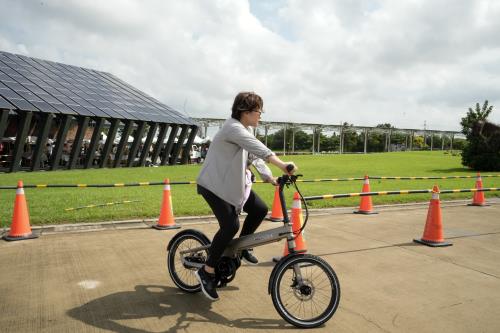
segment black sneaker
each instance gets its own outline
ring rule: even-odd
[[[248,250],[243,250],[241,253],[241,258],[246,262],[251,265],[257,265],[259,261],[258,260],[253,254],[253,250],[251,249],[246,249]]]
[[[216,286],[215,275],[213,275],[205,271],[204,267],[201,267],[201,268],[194,272],[197,279],[200,283],[202,290],[206,297],[213,301],[215,301],[219,299],[218,295],[216,291]]]

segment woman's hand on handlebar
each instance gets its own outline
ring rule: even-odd
[[[269,179],[268,182],[272,184],[273,186],[277,186],[278,184],[278,177],[273,177]]]
[[[285,162],[285,168],[283,170],[285,174],[291,175],[295,173],[298,169],[298,167],[293,163],[295,162]]]
[[[280,158],[275,155],[271,155],[268,160],[269,163],[273,164],[279,168],[285,174],[291,175],[298,170],[297,166],[292,162],[283,162]]]

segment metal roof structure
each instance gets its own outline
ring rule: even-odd
[[[431,136],[431,151],[432,149],[432,141],[434,135],[444,136],[450,138],[450,150],[453,145],[453,141],[455,137],[464,137],[461,132],[444,130],[414,129],[390,128],[348,125],[340,124],[326,124],[304,123],[265,121],[260,121],[258,129],[264,128],[264,140],[267,145],[267,136],[269,130],[284,130],[291,133],[293,139],[296,130],[310,130],[313,134],[313,141],[312,152],[320,152],[320,143],[317,139],[322,131],[331,131],[339,133],[340,139],[339,153],[344,153],[344,134],[349,132],[364,133],[364,153],[367,153],[367,143],[369,133],[381,133],[386,135],[386,150],[390,151],[391,135],[398,133],[412,137],[416,135]],[[207,131],[207,127],[216,126],[220,128],[226,119],[214,118],[192,118],[196,120],[202,130],[206,136]],[[413,140],[409,140],[408,150],[412,150]],[[292,143],[292,153],[295,151]],[[284,135],[284,141],[286,140]]]
[[[148,158],[153,164],[160,158],[158,164],[176,164],[179,156],[172,155],[181,152],[184,141],[188,136],[188,148],[197,133],[197,124],[193,120],[109,73],[0,51],[0,138],[6,142],[6,132],[15,132],[16,146],[7,153],[3,144],[1,154],[3,158],[0,170],[15,171],[22,169],[36,170],[47,167],[39,165],[46,145],[50,140],[56,142],[56,154],[47,160],[48,169],[88,167],[96,165],[95,156],[100,155],[100,160],[96,162],[99,167],[110,166],[117,167],[123,164],[127,166],[145,165]],[[26,136],[38,137],[30,163],[25,163],[23,156],[30,148],[25,145]],[[109,156],[113,150],[113,141],[122,128],[122,140],[113,156]],[[62,161],[64,144],[71,143],[70,161]],[[107,134],[108,142],[104,143],[104,147],[99,147],[99,136],[109,128]],[[67,135],[73,126],[77,132],[74,139],[68,139]],[[83,144],[89,134],[93,136],[89,148]],[[116,159],[117,155],[128,156],[125,163]],[[182,152],[181,162],[187,162],[188,153]],[[128,146],[128,136],[134,132],[134,141]],[[155,137],[157,143],[151,155],[149,151]],[[91,149],[82,156],[80,150],[82,146]],[[162,144],[168,131],[170,133],[166,146]],[[109,165],[105,162],[110,158],[115,161]]]

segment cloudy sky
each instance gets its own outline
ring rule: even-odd
[[[266,113],[263,120],[334,124],[348,122],[357,125],[372,126],[388,122],[399,128],[424,128],[446,130],[460,130],[459,121],[469,107],[488,99],[495,107],[490,119],[500,123],[500,1],[494,0],[337,0],[250,0],[46,0],[38,1],[0,0],[3,15],[0,24],[0,50],[110,72],[163,102],[193,117],[227,118],[235,93],[245,90],[255,91],[264,98]]]

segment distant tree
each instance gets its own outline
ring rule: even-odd
[[[496,171],[500,171],[500,127],[492,123],[488,122],[487,118],[491,113],[494,107],[488,105],[487,99],[481,107],[478,102],[475,109],[470,108],[465,117],[461,118],[462,132],[466,137],[467,143],[462,152],[462,164],[475,170]]]
[[[481,109],[479,103],[476,103],[476,109],[469,108],[465,118],[464,116],[461,121],[462,129],[462,133],[467,136],[472,134],[472,130],[475,124],[479,121],[486,121],[493,109],[492,105],[488,106],[488,101],[486,100]]]
[[[423,136],[414,136],[413,143],[413,147],[419,148],[421,149],[425,147],[424,139]]]
[[[346,122],[343,125],[343,134],[344,152],[356,152],[360,151],[358,142],[359,140],[358,134],[356,132],[353,128],[353,125]]]
[[[339,150],[340,138],[338,135],[332,134],[332,135],[328,137],[328,136],[322,134],[321,136],[320,145],[320,149],[323,151],[330,151],[330,152]]]
[[[379,124],[375,126],[378,128],[389,129],[393,129],[396,128],[389,123],[382,123],[384,124]]]
[[[298,151],[311,150],[312,146],[312,135],[308,134],[305,132],[301,130],[295,132],[295,140],[294,147],[296,151]],[[290,138],[292,136],[291,132],[290,134]]]

